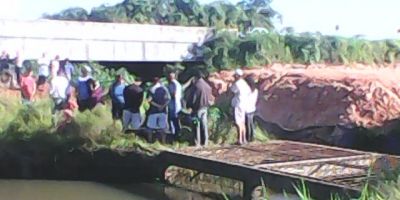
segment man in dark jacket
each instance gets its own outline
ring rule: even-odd
[[[196,76],[192,84],[188,89],[185,95],[187,109],[188,108],[192,110],[192,116],[196,118],[195,122],[196,132],[196,145],[198,146],[202,145],[206,146],[208,143],[208,125],[207,115],[209,106],[213,105],[214,98],[212,94],[212,90],[208,83],[204,80],[203,75],[199,73]]]
[[[136,84],[132,83],[124,88],[123,95],[125,103],[124,105],[123,118],[123,124],[124,130],[127,130],[131,128],[134,130],[139,129],[142,124],[142,120],[140,112],[140,108],[142,104],[143,100],[143,97],[144,93],[142,88]]]
[[[114,125],[116,120],[121,120],[123,112],[125,102],[123,94],[124,89],[126,86],[125,82],[122,76],[123,75],[117,75],[115,79],[115,81],[112,85],[109,91],[109,94],[111,98],[112,102],[112,116],[114,121]]]
[[[8,66],[9,58],[9,57],[7,53],[6,54],[6,50],[5,52],[4,50],[0,56],[0,71],[1,73],[4,69],[5,70],[9,69],[9,64]]]

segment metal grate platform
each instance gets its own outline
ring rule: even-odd
[[[251,144],[240,146],[231,146],[200,148],[186,148],[173,152],[167,152],[169,158],[165,160],[173,165],[197,170],[216,175],[232,178],[246,182],[255,182],[250,179],[258,179],[258,182],[262,176],[269,185],[277,184],[276,188],[286,189],[293,186],[292,182],[296,182],[296,180],[304,180],[315,186],[322,185],[330,192],[329,188],[340,189],[347,191],[360,191],[368,178],[373,178],[373,173],[384,165],[377,165],[376,161],[384,157],[390,157],[391,160],[399,161],[398,157],[390,156],[374,153],[365,152],[320,145],[288,141],[270,141],[272,142],[261,144]]]

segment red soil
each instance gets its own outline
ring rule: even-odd
[[[400,68],[381,68],[359,65],[351,67],[339,66],[328,66],[318,65],[306,67],[299,65],[296,67],[289,65],[274,64],[274,65],[267,67],[244,70],[246,74],[254,74],[259,81],[260,85],[260,96],[258,104],[258,114],[263,120],[275,123],[286,129],[295,130],[315,126],[330,126],[338,124],[346,125],[351,124],[368,128],[382,126],[387,122],[400,117]],[[233,72],[229,71],[223,71],[221,72],[212,74],[209,79],[213,87],[215,95],[219,95],[227,91],[228,83],[233,82]]]

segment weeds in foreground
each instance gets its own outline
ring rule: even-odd
[[[0,97],[0,111],[4,111],[0,116],[0,141],[24,140],[28,141],[34,138],[42,138],[47,137],[51,140],[56,138],[62,141],[72,149],[84,149],[92,151],[106,148],[107,149],[122,151],[134,151],[143,152],[149,154],[154,154],[161,150],[170,149],[175,149],[188,146],[193,135],[189,128],[180,139],[171,145],[167,145],[158,143],[150,144],[134,134],[122,134],[122,126],[120,122],[114,123],[111,116],[111,108],[108,104],[96,106],[92,111],[76,112],[72,122],[60,128],[55,128],[52,121],[62,121],[62,119],[53,120],[51,112],[53,105],[50,99],[45,99],[39,100],[30,105],[22,105],[17,96],[13,99]],[[230,118],[223,111],[216,107],[210,109],[209,119],[212,142],[216,144],[235,142],[235,132],[231,132],[232,126]],[[258,128],[258,137],[266,141],[266,137],[262,135]]]

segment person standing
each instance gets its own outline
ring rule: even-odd
[[[53,115],[55,115],[57,111],[61,111],[63,112],[67,109],[69,100],[70,91],[70,83],[63,72],[59,71],[55,77],[51,77],[50,84],[50,96],[52,99],[54,103]],[[53,118],[53,124],[56,124],[54,123],[55,117],[53,117]]]
[[[13,90],[17,89],[19,87],[16,87],[14,79],[11,73],[7,69],[3,69],[0,73],[0,88],[3,88]]]
[[[255,130],[254,117],[256,110],[256,106],[258,98],[258,92],[257,85],[255,79],[251,76],[247,76],[245,79],[250,88],[250,94],[248,97],[247,108],[245,117],[246,127],[246,137],[249,142],[253,141],[254,139]]]
[[[179,134],[181,127],[180,129],[180,124],[178,116],[182,109],[182,87],[180,83],[176,80],[176,74],[174,73],[169,73],[168,78],[168,90],[170,94],[171,98],[171,101],[169,102],[168,109],[168,119],[171,133],[175,135]]]
[[[88,86],[89,84],[90,91],[90,95],[88,109],[91,110],[95,108],[99,103],[104,103],[103,100],[104,93],[103,89],[100,84],[99,81],[97,81],[91,78],[87,82]]]
[[[39,65],[38,76],[39,74],[38,81],[38,86],[39,86],[45,83],[47,80],[50,74],[49,66],[50,64],[50,60],[47,58],[46,53],[43,53],[41,59],[40,57],[37,61]]]
[[[150,107],[148,111],[147,126],[148,128],[156,130],[168,130],[168,122],[167,107],[169,103],[171,98],[167,88],[162,84],[159,77],[155,77],[153,80],[153,85],[151,88],[150,87],[148,100],[150,104]]]
[[[50,66],[51,72],[51,76],[53,77],[57,76],[57,74],[60,68],[60,60],[59,60],[60,58],[58,54],[56,57],[55,55],[55,59],[51,61]]]
[[[68,101],[69,87],[70,85],[68,80],[65,76],[65,74],[61,71],[59,71],[57,75],[57,76],[51,78],[50,85],[50,95],[52,98],[55,104],[55,110],[61,110]]]
[[[74,73],[75,69],[74,65],[70,62],[68,58],[66,58],[64,62],[64,68],[65,74],[67,78],[67,79],[71,81],[72,79],[72,77]]]
[[[193,81],[192,85],[188,88],[185,94],[186,107],[192,110],[191,114],[193,118],[197,119],[195,123],[196,135],[196,146],[204,146],[208,145],[208,121],[207,117],[208,113],[208,108],[214,103],[214,98],[212,94],[212,90],[210,86],[204,79],[202,74],[198,73]]]
[[[33,101],[34,100],[34,96],[36,92],[36,80],[33,78],[32,73],[32,68],[28,67],[30,68],[27,68],[24,76],[21,76],[20,81],[20,87],[23,103],[29,103]]]
[[[82,112],[89,108],[90,98],[91,94],[90,93],[90,88],[88,84],[88,80],[91,79],[90,73],[91,71],[90,67],[86,66],[84,66],[81,70],[81,75],[82,76],[78,77],[78,81],[76,86],[77,90],[77,96],[78,110]]]
[[[136,130],[140,128],[142,124],[142,118],[140,112],[140,108],[142,104],[144,95],[143,89],[138,85],[134,83],[132,83],[124,88],[123,93],[123,95],[125,103],[123,113],[123,131],[125,131],[131,128],[134,130]]]
[[[109,91],[109,94],[111,98],[112,104],[112,116],[114,121],[114,125],[116,120],[121,120],[122,118],[123,111],[125,102],[123,93],[126,86],[125,82],[122,76],[123,75],[117,75],[115,79],[115,81],[112,85]]]
[[[1,73],[4,69],[5,70],[9,69],[8,62],[9,62],[9,58],[7,53],[6,51],[2,51],[2,52],[0,56],[0,71]]]
[[[235,125],[237,129],[238,135],[238,139],[237,143],[240,145],[247,143],[246,134],[245,118],[246,110],[246,106],[248,103],[248,98],[251,92],[250,91],[250,87],[242,77],[244,72],[240,69],[236,69],[235,72],[234,76],[235,80],[234,84],[231,86],[230,90],[233,92],[234,96],[232,99],[231,105],[232,105],[234,112],[234,119]]]
[[[13,62],[13,63],[15,66],[15,71],[17,82],[20,86],[21,84],[21,73],[23,66],[23,61],[24,61],[20,53],[19,52],[18,50],[16,53],[16,56]]]

